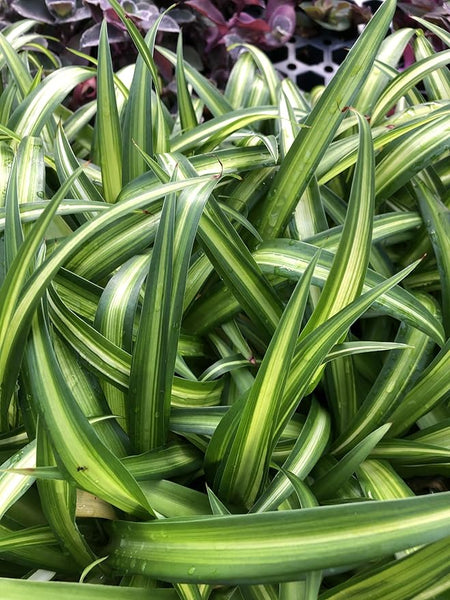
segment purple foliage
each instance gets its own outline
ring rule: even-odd
[[[90,18],[91,12],[88,7],[84,6],[82,0],[41,0],[37,1],[23,0],[13,0],[10,7],[22,17],[34,19],[41,22],[51,24],[75,22]]]
[[[124,42],[128,40],[128,36],[125,28],[112,8],[107,0],[85,0],[85,3],[91,7],[91,14],[96,23],[84,31],[79,44],[84,48],[98,46],[101,19],[106,19],[108,26],[108,36],[112,44]],[[122,0],[121,3],[127,14],[144,33],[148,31],[160,15],[158,7],[151,2],[135,2],[132,0]],[[160,23],[159,30],[163,32],[179,32],[180,28],[177,22],[171,16],[165,15]]]
[[[225,18],[223,11],[210,0],[188,0],[184,3],[206,17],[208,25],[207,50],[218,44],[228,44],[230,40],[234,42],[249,42],[264,48],[276,47],[285,43],[295,32],[296,19],[295,0],[268,0],[267,5],[260,0],[235,0],[235,11],[229,18]],[[251,6],[262,11],[261,15],[255,16],[251,13]]]
[[[281,45],[288,41],[294,33],[296,25],[296,17],[295,2],[280,2],[280,0],[268,0],[266,14],[270,31],[269,45],[274,46]]]
[[[443,0],[403,0],[397,4],[399,9],[396,14],[395,19],[398,26],[417,26],[417,23],[408,17],[412,16],[416,16],[424,18],[437,24],[448,31],[450,31],[450,7],[447,1]]]
[[[443,0],[404,0],[398,3],[398,9],[394,18],[394,24],[395,28],[410,27],[419,27],[420,25],[410,17],[421,17],[436,24],[450,33],[450,7],[447,1]],[[431,41],[436,51],[440,51],[445,49],[445,45],[443,41],[424,28],[424,33]],[[405,68],[414,62],[414,53],[409,45],[405,50],[404,58]]]
[[[323,28],[336,31],[344,31],[361,24],[368,22],[371,16],[371,12],[369,8],[365,7],[360,7],[347,0],[314,0],[301,2],[301,8],[308,17]]]

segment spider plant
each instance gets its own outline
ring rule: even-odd
[[[29,21],[13,24],[0,35],[1,96],[0,101],[0,378],[0,512],[0,590],[2,598],[56,598],[255,599],[443,599],[450,587],[449,426],[450,351],[449,222],[449,50],[435,53],[419,30],[403,29],[385,37],[395,8],[394,0],[385,0],[326,89],[308,97],[289,80],[280,80],[263,52],[246,45],[222,93],[183,59],[181,39],[176,54],[158,49],[176,68],[178,109],[171,113],[161,100],[161,81],[153,59],[158,21],[143,39],[116,0],[110,1],[140,52],[136,65],[113,73],[106,27],[102,28],[97,67],[39,68],[42,49]],[[64,104],[73,87],[96,75],[99,99],[73,112]],[[409,42],[415,49],[417,62],[401,72],[397,64]],[[435,25],[420,22],[448,44],[448,34]]]

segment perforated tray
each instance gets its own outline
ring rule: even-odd
[[[293,79],[302,90],[310,91],[314,86],[328,84],[338,67],[343,61],[349,49],[356,39],[356,35],[353,37],[335,32],[324,30],[321,35],[311,38],[296,36],[282,47],[272,51],[269,55],[274,65],[281,75]],[[373,12],[382,3],[378,0],[356,1],[355,4],[370,6]]]

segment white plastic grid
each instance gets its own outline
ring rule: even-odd
[[[321,35],[311,38],[296,36],[282,47],[272,52],[271,57],[274,65],[281,75],[290,78],[295,81],[302,90],[309,91],[315,86],[329,83],[338,67],[343,61],[346,55],[356,38],[345,39],[345,35],[332,31],[324,31]],[[354,3],[361,5],[371,5],[373,10],[381,2],[363,1],[359,0]]]

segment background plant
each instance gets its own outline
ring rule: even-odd
[[[160,2],[125,0],[120,3],[144,36],[162,11],[172,7],[159,23],[158,42],[175,51],[178,31],[183,30],[184,52],[190,62],[221,87],[225,85],[232,65],[240,51],[236,48],[226,51],[233,44],[250,43],[268,52],[286,44],[294,34],[303,37],[313,37],[330,30],[351,40],[358,36],[357,25],[366,24],[372,14],[370,8],[342,0],[314,0],[310,2],[297,2],[293,0],[236,0],[232,3],[215,0],[191,0],[171,6],[170,2]],[[31,0],[3,0],[3,19],[5,23],[24,17],[34,19],[41,23],[40,31],[56,39],[48,42],[65,64],[79,63],[81,58],[65,50],[69,48],[96,55],[102,19],[108,21],[108,34],[112,52],[113,63],[116,69],[133,62],[136,58],[134,46],[130,41],[125,27],[107,0]],[[415,27],[416,23],[410,16],[424,17],[450,32],[448,6],[441,0],[410,3],[399,3],[394,18],[395,27]],[[94,97],[95,89],[91,81],[75,90],[74,107]],[[155,59],[166,84],[172,83],[173,68],[156,52]],[[437,50],[445,48],[439,38],[425,30]],[[407,65],[414,59],[414,54],[409,45],[404,52]]]
[[[114,73],[105,23],[101,28],[97,67],[61,66],[27,20],[10,26],[0,36],[2,91],[0,102],[1,264],[0,315],[1,437],[0,508],[1,597],[40,596],[127,597],[147,593],[157,598],[368,598],[444,597],[449,585],[449,320],[450,316],[448,210],[449,49],[436,54],[423,34],[405,28],[385,38],[396,4],[386,0],[320,97],[303,95],[290,80],[280,81],[264,53],[249,44],[235,65],[222,93],[183,58],[181,38],[176,53],[160,46],[157,51],[176,67],[177,111],[170,114],[161,99],[161,82],[153,56],[158,20],[144,38],[115,2],[111,2],[140,53],[136,64]],[[63,103],[74,87],[96,75],[99,99],[73,111]],[[396,67],[408,42],[413,40],[417,61],[401,73]],[[448,44],[445,30],[420,21]],[[43,71],[40,58],[56,66]]]

